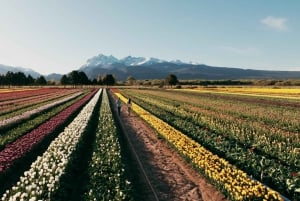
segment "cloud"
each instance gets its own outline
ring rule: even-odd
[[[277,17],[269,16],[265,18],[260,21],[263,24],[273,29],[280,31],[284,31],[288,30],[287,25],[286,26],[287,19],[279,17]]]

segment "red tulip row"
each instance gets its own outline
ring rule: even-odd
[[[0,174],[6,170],[18,159],[19,159],[31,150],[38,144],[48,135],[52,133],[61,125],[68,120],[69,117],[81,108],[84,104],[88,102],[91,98],[98,90],[94,90],[82,99],[61,112],[46,122],[42,124],[35,129],[19,138],[12,143],[7,145],[0,153]]]

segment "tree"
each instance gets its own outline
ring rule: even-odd
[[[178,79],[177,79],[176,75],[172,74],[170,74],[166,77],[165,82],[166,80],[166,84],[169,84],[172,88],[172,86],[177,84],[178,83]]]
[[[28,75],[27,78],[27,85],[33,85],[35,81],[35,79],[30,75]]]
[[[14,73],[13,79],[13,83],[16,85],[22,86],[20,85],[26,85],[27,83],[27,79],[26,75],[22,72],[16,72],[18,73]]]
[[[66,76],[68,75],[63,75],[60,80],[61,85],[66,85],[70,84],[70,81],[68,77]]]
[[[41,76],[37,78],[36,81],[35,81],[37,85],[46,85],[47,83],[46,78],[45,80],[44,76]]]
[[[14,85],[13,81],[14,77],[14,73],[10,71],[7,72],[5,78],[6,76],[6,84],[10,85],[8,86]]]
[[[5,83],[6,79],[5,81],[5,76],[1,74],[0,75],[0,85],[5,85]]]
[[[70,84],[77,85],[80,83],[80,77],[79,72],[74,70],[73,72],[72,70],[71,74],[70,72],[68,76],[70,81]]]
[[[102,80],[103,84],[108,85],[106,86],[113,85],[117,82],[116,81],[113,75],[112,74],[108,74],[104,76]]]
[[[81,84],[85,85],[90,84],[90,81],[87,76],[84,72],[81,71],[78,73],[79,77],[79,84]]]

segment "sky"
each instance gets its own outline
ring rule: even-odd
[[[153,57],[165,60],[175,60],[179,59],[185,62],[193,62],[215,66],[268,70],[300,70],[300,1],[296,0],[25,0],[0,0],[0,64],[30,68],[45,75],[52,73],[58,73],[65,74],[73,70],[77,70],[90,58],[99,54],[112,55],[120,59],[129,55],[140,57]]]

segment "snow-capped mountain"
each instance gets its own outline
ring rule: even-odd
[[[154,64],[168,62],[168,61],[163,60],[151,57],[149,58],[142,57],[138,57],[128,56],[121,59],[117,59],[117,58],[111,55],[109,56],[107,56],[103,54],[99,54],[99,55],[93,57],[87,60],[87,63],[82,66],[81,69],[92,66],[97,67],[95,66],[100,66],[103,68],[108,68],[112,66],[114,64],[119,64],[127,66],[141,66],[152,65]],[[175,61],[170,61],[170,63],[174,63],[176,64],[180,62],[180,64],[183,64],[184,63],[178,60],[177,60]]]
[[[167,62],[167,61],[151,57],[152,58],[145,58],[145,60],[141,63],[138,65],[153,65],[154,64]]]
[[[128,56],[120,60],[119,61],[119,62],[125,64],[126,66],[130,66],[139,65],[145,61],[145,58],[143,57],[136,57]]]
[[[87,60],[87,63],[83,66],[97,66],[99,65],[104,66],[108,66],[112,64],[120,62],[119,61],[119,60],[113,56],[112,55],[108,56],[101,54],[98,55],[93,57]]]

